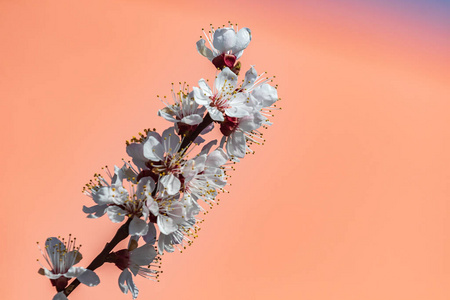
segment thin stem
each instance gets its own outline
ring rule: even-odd
[[[127,222],[120,227],[117,231],[115,235],[109,243],[107,243],[101,253],[99,254],[95,258],[87,268],[88,269],[93,271],[103,265],[107,257],[110,253],[117,245],[120,242],[128,237],[129,232],[128,228],[132,218],[128,218]],[[64,289],[64,293],[67,297],[80,283],[78,279],[76,279],[68,286]]]

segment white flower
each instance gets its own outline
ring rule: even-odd
[[[228,155],[223,150],[219,148],[208,154],[209,148],[205,146],[199,155],[185,164],[182,173],[185,179],[184,182],[184,187],[183,191],[186,199],[192,199],[194,203],[192,204],[195,208],[197,199],[202,199],[205,201],[210,202],[214,200],[217,194],[217,190],[223,188],[226,184],[226,176],[223,167],[228,161]]]
[[[83,206],[83,212],[87,213],[89,218],[99,218],[105,214],[109,205],[114,203],[115,204],[123,203],[129,196],[128,192],[122,185],[123,178],[124,174],[123,170],[118,168],[115,165],[115,171],[114,176],[110,174],[108,169],[108,174],[111,180],[111,184],[107,181],[99,174],[95,174],[95,183],[91,180],[83,189],[83,193],[87,195],[92,198],[97,205],[90,207]]]
[[[242,94],[246,96],[247,101],[246,106],[249,110],[249,115],[238,118],[226,116],[224,122],[221,123],[220,129],[225,138],[227,153],[231,156],[234,161],[244,157],[247,152],[252,152],[248,144],[250,143],[260,144],[264,141],[261,133],[257,130],[263,125],[271,125],[267,117],[271,115],[271,110],[277,108],[272,105],[278,100],[277,89],[266,82],[273,81],[270,77],[263,78],[265,73],[258,75],[253,66],[246,72],[244,81],[239,89]]]
[[[151,264],[157,255],[156,251],[153,246],[149,244],[145,244],[144,246],[131,250],[124,249],[114,253],[114,262],[119,269],[123,270],[119,277],[119,286],[122,292],[126,294],[130,291],[134,300],[136,299],[139,291],[133,280],[133,276],[139,275],[148,279],[153,278],[157,278],[158,271],[150,269]],[[147,266],[149,267],[142,267]]]
[[[236,59],[239,59],[245,49],[251,41],[251,32],[249,28],[243,28],[236,32],[233,26],[230,23],[231,27],[227,27],[215,29],[211,26],[211,30],[207,35],[204,30],[203,32],[207,40],[201,39],[197,42],[197,49],[200,54],[208,58],[217,68],[222,69],[226,67],[232,68],[234,66]],[[206,41],[212,49],[210,49],[205,45]]]
[[[83,257],[79,251],[79,247],[76,246],[76,239],[72,240],[69,235],[69,239],[67,242],[61,241],[55,237],[48,238],[45,243],[45,253],[37,243],[39,248],[50,268],[48,269],[42,266],[38,273],[45,276],[50,279],[53,286],[55,286],[58,292],[54,299],[65,299],[66,296],[62,292],[67,285],[70,278],[77,278],[82,283],[89,286],[95,286],[99,284],[100,280],[98,276],[91,270],[80,267],[73,266],[78,263]]]
[[[236,89],[237,83],[237,75],[228,68],[224,68],[216,77],[213,91],[208,85],[204,79],[199,80],[199,87],[194,87],[194,98],[197,103],[205,106],[213,120],[220,122],[224,121],[224,114],[231,117],[235,117],[239,118],[244,116],[249,115],[248,96]]]
[[[147,206],[152,215],[155,216],[154,222],[158,225],[159,231],[163,234],[169,235],[178,229],[179,224],[182,224],[185,220],[198,214],[199,210],[196,203],[194,204],[190,201],[186,201],[185,196],[180,200],[180,194],[174,195],[169,195],[164,192],[158,191],[155,196],[147,201]],[[145,242],[152,242],[145,237],[144,237]]]
[[[111,176],[111,185],[104,178],[99,175],[95,176],[100,184],[96,185],[88,184],[88,189],[85,189],[85,193],[93,199],[98,205],[90,207],[83,206],[83,212],[88,213],[88,217],[97,217],[106,213],[112,222],[119,223],[123,221],[125,217],[132,218],[129,227],[129,234],[141,236],[146,235],[148,231],[148,225],[146,221],[149,216],[149,211],[146,204],[147,199],[152,198],[151,194],[155,188],[155,183],[151,177],[141,178],[135,190],[135,185],[130,183],[130,192],[124,188],[122,182],[129,170],[125,167],[121,168],[115,167],[115,171],[114,176]]]
[[[257,111],[253,111],[251,115],[240,118],[233,118],[227,117],[225,121],[221,125],[220,129],[224,136],[226,144],[226,148],[228,155],[232,158],[243,158],[245,154],[252,151],[246,143],[249,142],[259,144],[263,142],[261,134],[256,131],[266,119]]]
[[[160,98],[161,102],[165,104],[166,107],[158,111],[158,115],[162,117],[168,121],[175,123],[176,129],[179,135],[187,134],[195,130],[196,126],[202,122],[205,109],[204,107],[200,107],[194,100],[192,91],[190,94],[188,89],[180,87],[180,92],[175,93],[172,87],[172,97],[175,104],[169,104],[164,100]]]
[[[214,202],[218,189],[222,189],[226,184],[226,176],[223,169],[223,165],[228,162],[228,156],[223,150],[219,148],[208,154],[209,150],[215,141],[205,145],[199,155],[185,164],[183,168],[182,173],[184,179],[183,190],[183,197],[178,201],[155,198],[155,201],[159,201],[160,208],[157,222],[160,232],[158,239],[158,250],[161,255],[164,251],[173,252],[175,247],[179,249],[184,246],[184,242],[191,246],[192,239],[197,237],[196,215],[203,209],[197,202],[200,198],[211,205],[210,202]]]
[[[141,142],[128,144],[126,150],[128,154],[132,157],[134,163],[139,169],[142,174],[148,171],[149,175],[145,174],[145,176],[149,176],[156,175],[157,179],[159,176],[159,184],[161,184],[167,194],[174,195],[179,192],[181,185],[179,178],[179,174],[181,173],[181,168],[185,161],[182,154],[178,152],[181,144],[180,138],[175,134],[173,126],[163,132],[162,138],[157,132],[147,132],[147,137]],[[142,177],[139,173],[138,180]]]
[[[265,72],[259,75],[257,73],[253,66],[246,72],[244,81],[241,87],[241,91],[249,94],[249,100],[248,104],[265,117],[263,122],[261,122],[261,126],[263,124],[272,125],[267,119],[268,116],[271,116],[271,110],[276,109],[275,102],[279,100],[276,87],[271,86],[268,82],[272,82],[274,77],[262,77],[266,74]]]
[[[176,230],[169,234],[165,234],[161,231],[158,240],[158,252],[162,255],[164,251],[169,252],[169,253],[174,252],[175,246],[181,251],[180,247],[185,248],[184,243],[185,241],[190,246],[192,243],[192,238],[197,238],[198,227],[195,226],[196,221],[195,217],[190,219],[184,220],[179,224],[177,225]]]
[[[179,200],[179,195],[174,196],[163,193],[159,193],[152,202],[147,202],[147,204],[152,213],[152,214],[156,216],[156,223],[160,231],[165,234],[169,234],[173,232],[177,229],[178,224],[182,223],[186,219],[188,212],[189,207],[186,204]]]

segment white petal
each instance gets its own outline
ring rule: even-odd
[[[132,220],[129,225],[129,234],[132,235],[136,235],[141,236],[145,235],[148,231],[148,227],[146,221],[143,220],[135,216],[134,216]]]
[[[45,246],[50,257],[50,252],[48,251],[52,250],[52,251],[57,249],[61,251],[62,252],[66,249],[65,245],[57,238],[55,237],[51,237],[47,239],[45,243]]]
[[[152,245],[155,243],[156,239],[156,228],[154,224],[150,222],[148,224],[148,230],[147,234],[143,236],[144,241],[148,244]]]
[[[237,84],[237,79],[238,81],[237,75],[233,72],[227,67],[226,67],[218,74],[214,84],[217,91],[219,91],[223,90],[229,92],[233,92]]]
[[[43,268],[44,272],[44,274],[47,278],[52,279],[57,279],[62,276],[64,275],[60,274],[55,274],[53,273],[49,270],[45,268]]]
[[[232,106],[232,107],[225,110],[225,114],[231,117],[241,118],[249,115],[248,109],[243,105],[239,105],[241,106]]]
[[[250,87],[253,86],[254,83],[258,75],[254,67],[253,66],[246,72],[244,82],[242,88],[245,89]]]
[[[243,50],[248,46],[251,40],[251,30],[248,28],[241,28],[236,35],[236,41],[234,47],[231,49],[233,54],[234,54]]]
[[[127,268],[124,270],[123,270],[119,277],[118,284],[119,282],[119,287],[124,294],[127,294],[128,290],[128,287],[126,283],[125,283],[127,279],[128,276],[131,275]]]
[[[130,258],[131,262],[138,265],[139,266],[146,266],[150,264],[153,261],[157,254],[154,248],[151,244],[146,244],[130,252]]]
[[[215,177],[209,176],[207,177],[211,180],[208,182],[216,188],[223,188],[226,184],[227,183],[224,175],[223,170],[218,170],[215,175]],[[215,196],[216,194],[212,195]]]
[[[159,211],[159,207],[157,202],[152,198],[148,198],[147,201],[147,206],[149,210],[153,215],[157,216]]]
[[[221,148],[215,150],[207,157],[206,164],[209,167],[219,167],[225,164],[228,160],[228,156],[223,149],[219,149]]]
[[[198,83],[199,87],[199,88],[203,94],[204,95],[208,97],[212,96],[212,91],[208,84],[204,79],[200,79]]]
[[[46,240],[45,245],[46,250],[49,257],[51,261],[52,266],[58,266],[59,264],[59,256],[56,252],[62,252],[67,249],[64,245],[58,238],[54,237],[51,237]],[[46,275],[48,278],[47,274]]]
[[[157,222],[159,230],[164,234],[168,235],[178,229],[178,227],[175,223],[173,219],[167,216],[161,215],[160,214],[157,218]]]
[[[236,56],[236,59],[239,59],[242,55],[244,51],[245,50],[242,50],[240,51],[232,53]]]
[[[180,120],[175,119],[172,114],[170,114],[164,111],[167,107],[163,109],[160,109],[158,112],[158,116],[160,116],[167,120],[167,121],[176,123],[177,122]]]
[[[53,300],[68,300],[68,299],[62,290],[61,292],[57,293],[53,298]]]
[[[203,119],[200,115],[196,114],[194,114],[182,118],[181,121],[183,123],[190,125],[197,125],[201,123]]]
[[[81,274],[76,278],[82,283],[90,287],[98,285],[100,282],[100,280],[96,273],[94,271],[87,269]]]
[[[152,198],[151,195],[153,191],[155,188],[155,184],[154,180],[150,177],[143,177],[145,178],[141,178],[138,184],[136,192],[138,199],[143,200],[147,198]]]
[[[64,277],[69,278],[77,277],[84,273],[86,270],[85,268],[81,267],[77,267],[71,266],[68,271],[64,274],[63,273]]]
[[[215,49],[222,53],[232,49],[235,46],[236,42],[236,32],[231,28],[220,28],[216,30],[215,30],[213,38],[213,45]]]
[[[130,182],[137,183],[135,177],[137,176],[136,172],[132,169],[124,165],[122,168],[124,176],[125,179]]]
[[[126,147],[126,151],[129,156],[133,158],[133,163],[140,168],[144,168],[145,167],[145,163],[148,159],[144,157],[143,150],[143,145],[139,143],[131,143]]]
[[[135,284],[134,284],[132,276],[128,269],[124,269],[119,277],[119,286],[122,292],[126,294],[128,294],[127,293],[129,289],[132,294],[133,299],[136,299],[139,291]]]
[[[185,185],[198,173],[195,167],[195,159],[187,161],[182,170],[182,174],[185,179]]]
[[[238,128],[248,132],[258,129],[262,124],[266,118],[256,111],[252,115],[244,117],[243,117],[239,123]]]
[[[221,122],[224,121],[223,113],[221,112],[215,107],[208,106],[208,111],[211,118],[215,121]]]
[[[169,253],[174,252],[174,248],[170,243],[170,236],[166,235],[165,235],[162,233],[161,232],[158,238],[158,251],[160,255],[162,255],[164,251],[169,252]]]
[[[126,211],[117,206],[110,206],[106,209],[108,216],[112,222],[117,223],[119,223],[123,221],[125,217],[126,213]]]
[[[194,97],[194,99],[197,104],[207,106],[211,101],[211,100],[208,95],[204,95],[206,94],[201,89],[197,87],[193,87]]]
[[[143,216],[141,216],[143,220],[144,220],[148,219],[150,212],[147,206],[145,205],[144,204],[141,211],[142,215]]]
[[[191,205],[187,207],[186,212],[187,210],[186,217],[189,219],[195,218],[196,214],[197,216],[201,210],[201,206],[194,200],[192,202],[191,200]]]
[[[171,174],[161,177],[160,182],[163,186],[168,194],[170,195],[174,195],[178,193],[180,189],[181,185],[181,183],[179,179],[172,174]]]
[[[201,154],[193,159],[195,163],[195,164],[191,167],[195,169],[196,173],[202,172],[203,171],[205,167],[205,163],[207,160],[207,155],[205,154]]]
[[[230,156],[235,156],[239,158],[243,158],[245,155],[246,145],[246,141],[245,137],[243,133],[238,131],[233,132],[228,138],[226,146],[227,151]]]
[[[165,130],[162,135],[163,143],[165,152],[170,153],[176,153],[180,145],[180,138],[176,135],[173,127],[172,127]]]
[[[143,146],[143,153],[146,158],[153,161],[160,161],[164,159],[164,148],[159,139],[158,139],[154,136],[150,136],[144,141]]]
[[[258,102],[263,106],[261,107],[269,107],[273,104],[278,100],[277,90],[272,86],[267,83],[260,86],[259,86],[252,91],[252,96],[256,98]]]
[[[128,268],[134,276],[137,276],[139,272],[139,268],[140,268],[138,265],[134,264],[130,264]]]
[[[111,191],[110,187],[105,186],[101,187],[96,191],[92,191],[92,198],[95,202],[96,203],[100,205],[113,203],[112,199],[111,198]]]
[[[72,250],[65,255],[66,265],[74,265],[81,261],[82,257],[81,253],[77,250]]]
[[[196,44],[198,52],[202,55],[206,57],[210,60],[211,60],[215,57],[214,56],[211,50],[205,46],[206,41],[204,39],[200,39]]]
[[[128,197],[129,195],[127,190],[121,186],[117,186],[113,185],[111,186],[110,197],[111,203],[115,204],[120,205],[124,204],[128,199]]]
[[[87,218],[98,218],[104,215],[106,211],[107,205],[105,204],[103,205],[95,205],[91,207],[89,207],[83,206],[83,212],[88,214]]]
[[[111,184],[114,185],[118,186],[122,186],[122,184],[124,177],[124,170],[126,170],[126,166],[122,167],[124,168],[119,168],[119,167],[115,165],[114,168],[114,175],[111,180]]]

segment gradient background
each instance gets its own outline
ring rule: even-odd
[[[196,53],[195,44],[204,26],[225,24],[229,20],[252,29],[253,39],[242,60],[244,71],[252,64],[259,70],[276,75],[283,110],[276,112],[275,125],[264,133],[268,143],[239,164],[231,180],[230,194],[222,196],[220,207],[208,214],[198,240],[182,254],[165,255],[160,284],[137,278],[141,299],[408,299],[450,299],[450,40],[450,3],[444,0],[346,1],[235,1],[182,1],[165,4],[144,0],[10,1],[0,0],[0,81],[2,157],[0,287],[3,299],[52,299],[54,292],[48,281],[37,274],[39,253],[35,243],[49,236],[75,234],[81,244],[85,267],[119,227],[106,219],[88,220],[81,211],[82,205],[92,204],[80,191],[82,187],[101,166],[119,164],[125,153],[124,141],[148,126],[164,129],[169,124],[155,115],[161,105],[155,95],[170,95],[170,82],[187,81],[193,87],[201,77],[213,78],[214,70],[207,60]],[[123,295],[117,286],[118,270],[108,264],[97,271],[103,281],[97,288],[79,287],[70,299],[131,299],[130,295]]]

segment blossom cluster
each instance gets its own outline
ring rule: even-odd
[[[219,194],[225,191],[228,178],[227,171],[248,154],[254,152],[251,145],[264,143],[260,128],[271,125],[269,118],[278,100],[277,87],[270,85],[274,77],[267,77],[265,72],[259,75],[252,65],[239,81],[241,64],[238,60],[251,41],[251,31],[247,28],[238,29],[231,26],[210,30],[197,44],[198,52],[212,62],[216,69],[216,75],[211,85],[203,78],[192,89],[180,84],[179,89],[172,88],[171,101],[166,98],[160,99],[164,105],[156,114],[169,122],[170,126],[161,133],[148,129],[126,142],[126,152],[131,159],[124,160],[122,166],[114,166],[113,172],[106,167],[105,175],[97,174],[82,190],[95,204],[82,207],[88,218],[96,219],[106,215],[114,224],[126,221],[124,229],[130,239],[128,248],[117,251],[108,250],[96,258],[114,264],[122,271],[119,276],[119,288],[124,293],[130,291],[134,300],[138,295],[138,290],[132,277],[138,275],[152,279],[158,279],[158,261],[164,253],[183,249],[196,238],[201,220],[199,214],[215,203]],[[39,273],[48,277],[58,292],[53,299],[65,299],[76,286],[68,285],[69,278],[76,278],[80,282],[93,287],[101,281],[93,271],[97,266],[94,261],[88,268],[74,267],[81,259],[81,255],[72,242],[66,243],[56,238],[48,238],[43,252],[51,269],[41,268]],[[216,126],[222,138],[205,140]],[[144,245],[138,247],[140,240]]]

